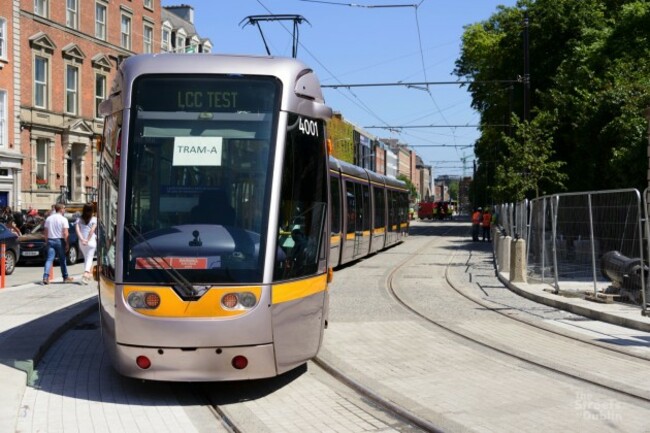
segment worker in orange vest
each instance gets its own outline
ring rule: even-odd
[[[480,207],[474,211],[472,215],[472,235],[473,241],[479,241],[479,230],[481,222],[481,211],[482,209]]]
[[[487,209],[483,212],[482,219],[483,241],[488,242],[490,242],[490,238],[491,222],[492,217],[490,213],[489,209],[485,208]]]

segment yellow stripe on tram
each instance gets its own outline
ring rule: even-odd
[[[317,293],[327,291],[327,274],[323,274],[315,277],[292,282],[274,285],[272,293],[272,304],[277,304],[296,300],[310,296]]]
[[[123,296],[128,305],[128,297],[131,292],[153,292],[158,294],[161,300],[159,308],[153,309],[133,309],[143,315],[155,317],[224,317],[241,315],[251,310],[235,309],[227,309],[222,306],[221,299],[226,293],[233,293],[250,292],[254,294],[259,302],[262,291],[261,286],[241,287],[213,287],[199,299],[194,301],[184,301],[179,296],[171,287],[165,286],[125,286],[123,290]]]

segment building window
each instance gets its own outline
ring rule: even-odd
[[[49,144],[48,140],[43,138],[39,138],[36,142],[36,180],[37,184],[42,185],[48,185],[48,150]]]
[[[6,147],[8,143],[8,120],[7,97],[7,92],[3,90],[0,90],[0,147]]]
[[[184,53],[185,51],[185,44],[187,40],[185,31],[182,29],[176,31],[176,34],[174,38],[174,52],[177,53]]]
[[[177,35],[176,40],[175,48],[175,52],[180,53],[186,52],[185,51],[185,37]]]
[[[100,117],[99,110],[99,104],[105,99],[106,95],[106,76],[101,74],[97,73],[95,77],[95,117],[98,118]]]
[[[78,4],[77,0],[67,0],[66,13],[66,25],[71,28],[76,29],[78,28],[78,14],[77,10]]]
[[[153,9],[153,0],[144,0],[144,7],[149,9]]]
[[[36,55],[34,63],[34,106],[41,108],[48,108],[48,59]]]
[[[70,65],[66,65],[66,96],[65,109],[66,113],[71,114],[78,114],[78,100],[79,78],[79,70],[76,66]]]
[[[5,18],[0,17],[0,59],[7,59],[7,22]]]
[[[95,24],[95,37],[102,40],[106,40],[106,24],[107,10],[107,6],[101,3],[96,3]]]
[[[176,40],[176,52],[184,52],[185,48],[185,38],[183,37],[177,37]]]
[[[34,0],[34,12],[35,14],[43,17],[47,17],[48,15],[48,0]]]
[[[189,53],[198,53],[199,51],[199,45],[192,40],[190,42],[185,48],[184,52]]]
[[[126,15],[122,15],[121,20],[121,47],[127,49],[131,50],[131,17]]]
[[[150,26],[145,24],[143,30],[143,52],[146,53],[152,53],[153,51],[153,27]]]
[[[171,50],[171,30],[167,28],[163,28],[162,30],[161,41],[161,51],[164,52],[170,52]]]

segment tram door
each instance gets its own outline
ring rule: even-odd
[[[346,228],[346,243],[344,253],[344,261],[356,258],[367,254],[369,248],[370,238],[370,216],[369,211],[370,205],[369,186],[354,182],[346,182],[346,199],[347,203]]]
[[[361,209],[359,213],[359,218],[357,224],[357,237],[355,253],[359,256],[364,256],[369,253],[371,236],[371,222],[372,216],[370,212],[370,205],[371,201],[370,196],[370,187],[366,184],[363,185],[357,184],[358,189],[358,193],[361,197]]]
[[[343,248],[341,262],[345,263],[353,259],[355,255],[356,245],[356,224],[357,220],[356,213],[357,204],[356,206],[355,185],[352,181],[346,180],[344,192],[345,192],[345,239],[343,244]]]
[[[373,232],[371,244],[371,253],[376,252],[384,248],[386,236],[386,210],[385,189],[374,186],[372,188],[372,195],[374,204],[373,207]]]
[[[342,221],[341,216],[342,211],[341,194],[341,178],[330,175],[330,249],[329,266],[334,267],[338,266],[340,264],[340,260],[342,241],[341,225]]]
[[[386,242],[389,244],[395,243],[399,237],[399,226],[398,193],[395,191],[387,191],[388,209],[388,222],[387,226],[388,230]]]

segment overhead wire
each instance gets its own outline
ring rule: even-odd
[[[422,71],[425,81],[428,81],[420,26],[418,12],[419,7],[426,1],[422,0],[416,4],[371,5],[366,5],[320,0],[299,0],[304,2],[328,4],[333,5],[350,7],[373,8],[386,8],[409,7],[414,8],[415,17],[418,41],[418,49],[422,66]],[[419,140],[431,143],[436,143],[391,127],[389,123],[383,119],[354,92],[348,87],[344,93],[342,89],[336,88],[340,95],[359,108],[376,119],[384,125],[381,129],[386,129],[390,132],[415,138]],[[449,122],[439,106],[428,85],[426,85],[426,91],[436,110],[443,120],[452,131],[451,137],[454,144],[439,143],[433,144],[413,145],[409,143],[409,147],[444,147],[455,148],[458,153],[458,148],[462,149],[473,147],[473,145],[457,145],[457,139],[456,128]],[[327,72],[337,83],[342,84],[341,79],[326,66],[303,44],[298,39],[297,44]],[[261,0],[255,0],[270,14],[274,13],[263,4]],[[282,23],[280,23],[284,30],[291,34],[290,30]],[[422,118],[421,117],[412,121],[414,122]]]
[[[348,93],[352,95],[356,100],[352,99],[342,92],[340,92],[343,97],[382,123],[388,126],[388,122],[384,120],[376,113],[353,92],[348,89]],[[328,73],[338,82],[341,83],[335,74],[331,71],[303,44],[299,41],[297,41],[298,45],[302,48]],[[270,15],[274,13],[262,3],[261,0],[256,0]],[[278,23],[290,34],[292,33],[282,22]]]
[[[424,55],[422,45],[422,40],[418,12],[419,8],[425,0],[422,0],[415,8],[415,18],[418,37],[419,48],[421,55],[422,68],[425,81],[428,81],[427,74],[427,70],[424,59]],[[440,108],[437,102],[432,93],[429,85],[427,85],[426,90],[430,98],[436,109],[445,123],[449,125],[449,122],[444,114]],[[452,128],[452,135],[454,143],[456,142],[455,128]]]

